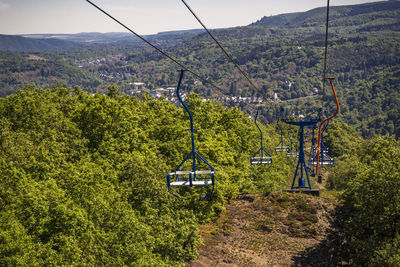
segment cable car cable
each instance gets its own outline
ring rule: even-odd
[[[322,95],[323,93],[322,100],[322,107],[323,109],[325,98],[325,85],[326,77],[327,61],[328,43],[328,37],[329,19],[329,14],[330,4],[330,0],[327,0],[327,9],[326,18],[325,37],[325,42],[324,61],[323,73],[322,84],[323,82],[322,91]]]
[[[325,122],[329,121],[330,120],[338,114],[339,112],[340,107],[338,99],[335,88],[332,81],[335,78],[331,77],[328,77],[329,81],[331,85],[333,94],[335,99],[336,106],[336,110],[335,113],[330,116],[326,118],[321,122],[319,126],[318,143],[317,150],[316,148],[317,158],[316,174],[318,177],[319,169],[319,165],[321,150],[321,142],[322,128]]]
[[[184,65],[176,59],[171,56],[159,48],[148,41],[140,35],[135,32],[118,20],[98,6],[89,0],[85,0],[97,9],[119,24],[127,30],[146,43],[163,55],[178,65],[182,68],[190,73],[202,81],[206,83],[210,84],[221,91],[223,92],[226,90],[224,90],[212,82],[202,77]]]
[[[186,0],[181,0],[183,3],[197,20],[202,26],[210,36],[216,43],[221,49],[224,53],[235,66],[248,81],[258,92],[260,91],[250,79],[246,74],[234,60],[232,57],[215,37],[208,29],[199,18],[195,13],[185,1]]]

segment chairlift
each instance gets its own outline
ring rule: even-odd
[[[175,171],[166,175],[167,181],[168,191],[174,195],[174,196],[179,198],[179,195],[175,194],[170,191],[172,187],[187,187],[208,186],[212,186],[212,191],[203,197],[205,197],[210,194],[214,191],[215,183],[215,179],[214,177],[215,173],[212,165],[207,162],[195,149],[194,128],[193,118],[192,114],[187,106],[182,99],[179,92],[181,84],[183,77],[184,72],[183,68],[180,72],[179,80],[176,92],[178,98],[181,103],[189,115],[190,119],[191,143],[192,146],[191,151],[186,157],[178,166]],[[208,167],[208,169],[202,170],[198,170],[196,167],[196,157]],[[190,170],[181,170],[181,168],[186,161],[192,158],[192,166]]]
[[[286,155],[287,157],[291,157],[295,158],[299,156],[299,152],[297,151],[297,146],[295,151],[293,151],[293,142],[289,135],[288,136],[288,137],[290,141],[290,149],[287,153]]]
[[[317,128],[316,125],[311,125],[310,127],[312,130],[311,145],[309,157],[308,167],[311,172],[312,170],[312,172],[311,176],[314,177],[315,175],[315,169],[313,163],[315,162],[316,156],[315,136],[315,129]]]
[[[331,157],[330,157],[328,153],[330,151],[327,149],[323,150],[322,149],[320,156],[319,165],[326,166],[330,166],[334,165],[334,159]],[[315,156],[314,158],[312,158],[310,162],[312,166],[313,165],[317,165],[317,160]],[[314,153],[316,153],[316,149],[314,149]]]
[[[280,141],[275,148],[275,151],[278,152],[289,152],[290,149],[288,145],[284,142],[283,137],[283,130],[281,126],[279,124],[279,120],[277,121],[277,125],[279,128],[281,133],[280,140]]]
[[[260,132],[260,140],[261,146],[259,150],[255,153],[254,153],[253,157],[250,158],[250,162],[252,165],[257,164],[272,164],[272,158],[270,154],[263,148],[263,139],[262,132],[260,128],[257,123],[258,110],[257,112],[254,120],[255,124]]]
[[[319,182],[322,181],[322,176],[319,176],[319,168],[321,160],[321,155],[322,157],[324,153],[320,153],[324,150],[321,149],[322,139],[322,128],[326,122],[328,122],[338,114],[340,108],[339,103],[334,85],[333,86],[333,81],[334,77],[327,77],[330,83],[335,100],[336,104],[336,111],[332,115],[328,117],[323,120],[322,121],[319,126],[318,145],[316,150],[317,156],[316,170],[316,174],[318,177]],[[327,126],[328,125],[325,125],[325,130]],[[333,165],[333,161],[332,159],[332,163]]]
[[[312,161],[314,160],[316,154],[315,137],[315,133],[316,125],[311,125],[310,127],[312,130],[311,141],[311,145],[309,157],[309,165],[312,165]]]
[[[319,164],[323,166],[330,166],[334,165],[334,160],[333,158],[329,156],[329,148],[324,145],[324,133],[328,126],[330,121],[326,121],[328,122],[323,126],[321,134],[321,142],[320,155]],[[312,166],[313,165],[317,165],[317,158],[316,147],[314,147],[313,155],[314,155],[310,162]]]

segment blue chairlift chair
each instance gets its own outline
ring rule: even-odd
[[[179,195],[171,192],[171,187],[187,187],[208,186],[212,187],[212,191],[203,197],[210,195],[214,191],[215,183],[215,179],[214,177],[215,173],[213,168],[195,149],[194,129],[193,124],[193,118],[192,114],[182,99],[179,92],[181,84],[183,78],[184,70],[180,70],[180,75],[178,84],[176,92],[179,100],[189,115],[190,119],[191,143],[192,146],[191,151],[186,157],[178,166],[175,171],[166,175],[167,181],[168,191],[175,196],[179,198]],[[198,170],[196,164],[196,157],[208,167],[208,168],[204,170]],[[192,164],[191,169],[187,170],[180,170],[184,163],[190,159],[192,159]]]
[[[263,137],[262,132],[260,128],[257,123],[258,110],[257,112],[254,120],[255,124],[260,132],[260,149],[255,153],[254,153],[253,157],[250,158],[250,162],[252,165],[259,164],[272,164],[272,158],[270,154],[263,148]]]
[[[310,170],[312,170],[312,172],[311,176],[314,177],[315,175],[313,163],[316,157],[316,153],[315,138],[315,133],[316,125],[311,125],[312,133],[311,146],[310,150],[309,159],[308,165]]]
[[[288,137],[290,141],[290,149],[287,153],[286,155],[287,157],[291,157],[295,158],[299,156],[299,151],[298,153],[297,148],[296,146],[296,150],[293,151],[293,142],[291,138],[290,137],[289,135]]]
[[[284,142],[283,137],[283,130],[281,126],[279,124],[279,119],[277,122],[277,126],[279,127],[281,134],[280,138],[280,142],[276,145],[275,150],[277,152],[289,152],[290,149],[288,145]]]
[[[334,160],[333,158],[329,156],[329,148],[324,145],[324,133],[328,126],[329,122],[329,120],[323,127],[321,135],[321,150],[319,164],[323,166],[330,166],[334,165]],[[314,147],[314,151],[312,151],[313,157],[310,161],[311,165],[317,165],[317,158],[316,147]]]

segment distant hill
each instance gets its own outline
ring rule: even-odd
[[[377,13],[384,11],[391,11],[393,17],[399,16],[400,6],[400,1],[382,1],[378,2],[368,3],[359,5],[337,6],[331,6],[330,11],[330,24],[338,26],[348,26],[352,24],[358,24],[358,20],[371,21],[378,19]],[[326,14],[325,7],[320,7],[304,12],[293,13],[276,15],[276,16],[265,17],[250,25],[267,26],[271,27],[276,26],[303,27],[319,26],[324,24],[326,18],[325,15]],[[385,18],[387,19],[389,14],[385,12]]]
[[[33,39],[45,39],[50,40],[55,39],[64,40],[83,43],[103,43],[114,42],[117,40],[124,40],[133,36],[129,33],[117,32],[106,33],[90,32],[85,33],[69,34],[26,34],[21,36]]]
[[[33,52],[48,51],[52,51],[71,50],[81,48],[82,44],[65,40],[53,39],[38,39],[26,38],[21,36],[9,35],[0,35],[0,51],[18,51]]]
[[[147,46],[142,41],[131,33],[123,32],[114,32],[104,33],[91,32],[87,33],[67,34],[35,34],[13,35],[0,35],[0,51],[36,52],[47,51],[65,51],[83,48],[92,45],[131,45],[138,47],[142,47]],[[187,30],[160,32],[156,34],[144,36],[147,40],[157,45],[164,46],[171,46],[190,39],[199,34],[203,33],[205,30],[197,29]]]
[[[133,42],[142,42],[139,38],[135,37],[132,33],[126,32],[110,32],[106,33],[92,32],[82,32],[84,33],[70,34],[26,34],[21,36],[36,39],[53,39],[66,40],[76,42],[87,43],[106,44],[110,43]],[[199,29],[195,29],[193,30],[188,30],[172,31],[160,32],[156,34],[144,36],[147,38],[154,39],[166,37],[173,37],[187,35],[189,38],[204,31]]]
[[[65,51],[83,48],[92,45],[128,45],[138,47],[145,47],[146,45],[138,38],[131,33],[121,32],[100,33],[94,32],[88,32],[90,33],[67,34],[35,34],[13,35],[0,35],[0,51],[36,52],[47,51]],[[145,36],[146,39],[155,44],[166,47],[167,46],[172,46],[184,41],[188,40],[199,34],[203,33],[205,30],[197,29],[192,30],[170,31]]]

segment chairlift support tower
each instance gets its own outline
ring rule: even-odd
[[[307,126],[315,125],[318,123],[318,119],[308,121],[291,121],[283,120],[285,123],[299,127],[299,154],[298,161],[294,175],[293,181],[292,182],[291,189],[287,189],[284,191],[291,192],[295,192],[300,191],[313,194],[315,195],[319,195],[319,189],[312,189],[305,159],[304,148],[304,127]],[[298,184],[299,185],[295,186],[296,180],[298,180]],[[299,170],[299,177],[297,176]],[[306,184],[306,178],[307,182],[308,186]],[[304,174],[302,174],[305,173],[305,177]]]

